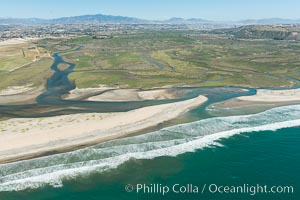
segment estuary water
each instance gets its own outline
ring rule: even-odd
[[[0,117],[43,117],[60,115],[65,114],[83,113],[90,112],[122,112],[146,106],[168,103],[189,99],[197,96],[200,94],[207,94],[210,103],[213,102],[228,99],[237,96],[255,94],[255,89],[241,90],[243,88],[233,87],[215,87],[193,88],[173,88],[169,90],[182,90],[187,91],[186,95],[179,99],[163,100],[127,101],[129,102],[97,102],[73,100],[65,100],[61,98],[61,96],[76,88],[76,84],[68,79],[68,75],[74,71],[75,64],[64,61],[60,54],[64,52],[54,53],[52,56],[54,60],[51,69],[55,72],[49,79],[46,84],[46,91],[36,98],[37,102],[33,104],[13,105],[0,105]],[[65,69],[60,69],[58,65],[63,64],[69,66]],[[77,51],[84,47],[80,47],[72,51]]]

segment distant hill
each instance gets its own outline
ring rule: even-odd
[[[162,21],[159,22],[161,22],[171,24],[198,24],[211,23],[215,23],[212,21],[202,19],[192,18],[188,19],[180,18],[170,18],[170,19]]]
[[[219,33],[223,34],[232,35],[238,38],[253,39],[264,39],[285,40],[300,40],[300,25],[250,25],[246,26],[242,26],[237,28],[222,29],[216,30],[211,31],[214,33]]]
[[[28,18],[24,19],[16,18],[0,18],[0,24],[38,24],[49,23],[49,20],[42,19],[36,18]]]
[[[193,18],[188,19],[180,18],[172,18],[165,20],[148,20],[130,17],[97,14],[95,15],[86,15],[67,17],[52,19],[28,18],[24,19],[14,18],[0,18],[0,24],[59,24],[68,24],[91,23],[110,23],[133,24],[153,23],[157,23],[164,24],[162,23],[172,24],[225,24],[248,25],[263,25],[270,24],[268,25],[277,24],[300,24],[300,19],[296,20],[276,18],[264,19],[254,19],[256,20],[251,19],[239,21],[212,21],[203,19]]]
[[[239,21],[239,23],[246,25],[266,25],[283,24],[300,24],[300,19],[294,19],[296,20],[290,19],[274,18],[270,18],[268,19],[251,19]]]
[[[69,17],[65,17],[53,19],[49,19],[29,18],[25,19],[11,18],[0,18],[0,24],[17,24],[21,23],[26,24],[46,24],[44,23],[51,24],[68,24],[89,23],[121,23],[128,24],[141,23],[145,23],[148,21],[136,18],[119,16],[115,16],[98,14],[96,15],[86,15]]]
[[[157,23],[164,24],[162,23],[169,24],[195,24],[212,23],[212,21],[205,20],[201,19],[191,18],[192,19],[175,18],[171,18],[167,20],[147,20],[129,17],[117,16],[97,14],[98,15],[86,15],[69,17],[65,17],[53,19],[49,19],[29,18],[25,19],[11,18],[0,18],[0,24],[21,24],[19,23],[26,24],[46,24],[44,23],[51,24],[69,24],[90,23],[113,23],[130,24]]]
[[[139,23],[145,23],[148,21],[146,20],[136,18],[119,16],[106,15],[98,14],[96,15],[86,15],[70,17],[65,17],[51,20],[51,23],[66,23],[70,24],[77,23],[126,23],[130,24]]]

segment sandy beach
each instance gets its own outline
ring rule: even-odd
[[[300,89],[292,89],[278,90],[258,89],[256,94],[255,95],[247,96],[242,96],[225,101],[215,104],[216,107],[227,108],[239,107],[243,106],[259,104],[275,104],[282,105],[289,104],[295,102],[300,102]]]
[[[170,88],[161,88],[148,90],[130,89],[126,89],[114,88],[105,86],[101,86],[97,88],[89,88],[79,89],[77,88],[69,92],[69,94],[63,96],[63,99],[70,100],[76,100],[99,101],[120,101],[118,102],[127,101],[137,101],[152,100],[156,100],[175,99],[181,97],[187,92],[182,90],[174,90]]]
[[[195,98],[178,102],[152,106],[141,108],[127,112],[117,113],[98,113],[76,114],[43,118],[25,118],[27,119],[16,118],[2,121],[0,125],[1,132],[0,137],[0,163],[18,160],[25,158],[33,157],[50,152],[57,151],[64,151],[105,141],[126,136],[135,132],[154,126],[158,124],[175,118],[193,108],[198,106],[207,101],[206,97],[201,95]]]
[[[300,89],[296,89],[280,90],[274,90],[258,89],[256,95],[248,96],[237,97],[237,99],[245,101],[265,102],[273,102],[271,103],[278,102],[283,102],[296,101],[300,101]]]
[[[45,91],[45,90],[44,86],[37,87],[25,86],[12,86],[0,91],[0,105],[15,104],[27,102],[25,103],[32,103],[36,102],[36,98]]]
[[[92,96],[95,96],[100,95],[105,92],[111,90],[116,88],[114,88],[103,86],[96,88],[76,88],[70,91],[69,92],[69,93],[62,96],[62,99],[69,100],[81,100],[86,99]]]

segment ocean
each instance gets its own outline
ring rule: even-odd
[[[300,134],[300,105],[292,105],[274,108],[255,114],[239,116],[214,117],[172,126],[145,134],[116,140],[90,147],[70,152],[52,155],[8,164],[0,165],[0,200],[7,200],[54,200],[125,199],[263,199],[300,199],[299,189],[300,185]],[[252,188],[261,186],[267,188],[266,192],[256,191]],[[233,193],[233,189],[238,187],[245,190]],[[169,189],[168,193],[162,194],[161,188]],[[232,192],[225,192],[224,187],[230,188]],[[277,193],[269,190],[275,188]],[[140,186],[144,188],[138,190]]]

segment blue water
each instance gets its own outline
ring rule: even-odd
[[[265,131],[254,133],[246,133],[218,141],[225,146],[205,148],[192,153],[186,153],[176,157],[161,157],[150,160],[130,160],[117,168],[109,170],[104,173],[96,173],[80,177],[70,181],[65,181],[63,187],[57,188],[46,186],[41,188],[15,192],[4,192],[0,193],[0,198],[6,200],[29,199],[39,200],[54,199],[68,200],[111,199],[211,199],[300,199],[299,189],[300,150],[298,145],[300,141],[299,128],[288,128],[275,131]],[[294,188],[294,194],[258,194],[253,196],[249,194],[213,194],[206,192],[203,194],[174,194],[170,193],[165,196],[158,194],[138,194],[134,192],[130,193],[125,192],[124,187],[128,183],[133,184],[146,183],[144,184],[159,183],[165,185],[172,185],[176,183],[185,184],[201,185],[206,184],[231,185],[240,185],[245,184],[254,185],[258,184],[271,186],[276,185],[292,185]]]
[[[201,198],[210,199],[254,199],[250,194],[212,194],[208,192],[203,194],[169,194],[163,197],[159,194],[140,194],[125,192],[124,186],[129,183],[134,185],[139,183],[171,185],[176,183],[200,185],[207,184],[235,185],[248,184],[252,185],[261,184],[271,186],[276,185],[291,185],[294,189],[294,194],[263,194],[255,195],[255,199],[298,199],[300,160],[299,142],[300,106],[295,105],[276,108],[260,113],[245,116],[217,117],[205,119],[189,123],[174,126],[142,135],[112,141],[75,151],[8,164],[0,165],[0,199],[100,199],[119,199],[122,195],[122,199],[197,199]]]

